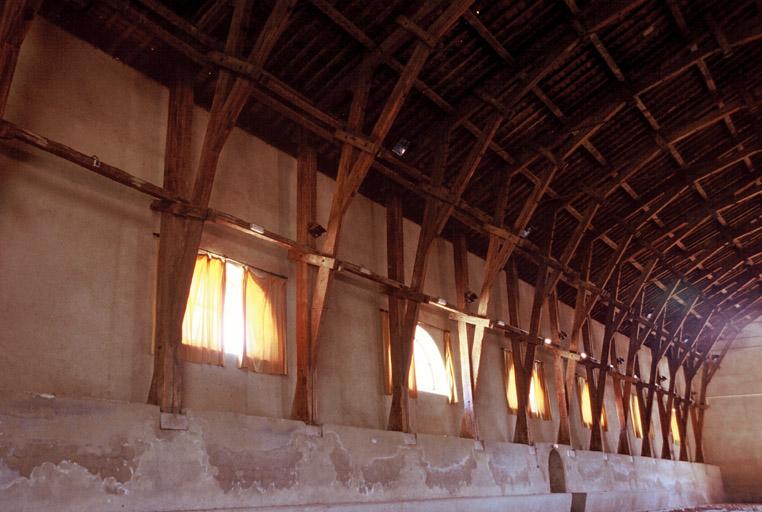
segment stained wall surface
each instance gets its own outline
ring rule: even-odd
[[[722,499],[722,483],[716,466],[610,455],[560,448],[566,474],[566,488],[550,493],[551,470],[548,461],[552,445],[531,446],[493,441],[480,442],[446,436],[410,434],[328,424],[316,427],[299,422],[222,412],[188,410],[186,430],[160,430],[159,412],[156,406],[90,399],[71,399],[34,395],[16,395],[0,400],[0,419],[5,435],[0,440],[0,503],[6,511],[20,512],[42,510],[71,511],[87,510],[112,511],[250,510],[295,510],[490,511],[649,510],[671,506],[696,506]],[[585,502],[586,507],[572,510],[572,499]]]
[[[147,396],[152,366],[152,322],[159,224],[147,198],[50,155],[29,149],[0,147],[0,269],[0,309],[3,313],[3,328],[0,332],[0,390],[143,403]],[[158,84],[44,21],[36,20],[22,49],[6,115],[8,120],[157,184],[162,182],[168,91]],[[384,396],[379,311],[387,302],[378,292],[338,278],[329,293],[318,353],[318,420],[322,423],[383,430],[390,401]],[[186,363],[184,405],[191,411],[220,411],[275,418],[288,418],[294,387],[294,271],[285,251],[215,226],[206,227],[201,247],[263,269],[289,276],[287,337],[288,376],[253,374],[229,364],[222,367]],[[222,154],[210,205],[295,239],[295,158],[235,128]],[[355,198],[345,221],[338,256],[385,275],[385,209],[359,195]],[[512,440],[515,417],[508,413],[503,388],[501,338],[487,334],[476,404],[481,436],[486,441],[503,442]],[[423,393],[411,404],[415,431],[422,434],[456,435],[463,405],[447,403],[444,397]],[[447,241],[436,240],[424,292],[456,302],[452,248]],[[552,404],[553,421],[529,420],[534,440],[552,442],[558,427],[556,403]],[[325,225],[335,182],[318,174],[318,221]],[[610,388],[606,397],[609,427],[603,439],[606,451],[616,450],[619,424]],[[507,317],[505,280],[500,277],[491,302],[491,317]],[[409,277],[417,241],[418,225],[405,221],[405,258]],[[572,396],[572,435],[575,448],[587,447],[589,432],[581,426],[575,400]],[[454,324],[439,312],[424,310],[420,319],[436,329],[456,330]],[[520,283],[522,326],[527,327],[532,294],[531,285]],[[198,153],[208,114],[196,108],[194,123],[194,148]],[[468,262],[472,289],[479,288],[484,261],[470,254]],[[550,396],[554,395],[551,360],[542,352]],[[571,309],[561,305],[561,328],[570,331]],[[656,453],[662,443],[656,416],[652,420]],[[594,344],[599,344],[604,330],[595,322],[592,327]],[[616,338],[619,353],[625,353],[626,338]],[[649,360],[646,352],[639,357],[645,371]],[[540,334],[549,333],[544,313]],[[635,451],[640,442],[630,433]]]
[[[758,319],[751,323],[738,335],[712,380],[708,390],[708,409],[705,416],[704,441],[706,459],[720,466],[728,495],[734,501],[762,503],[762,384],[759,378],[759,369],[762,364],[762,320]]]

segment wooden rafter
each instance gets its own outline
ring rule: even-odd
[[[7,102],[21,46],[33,18],[41,3],[41,0],[6,0],[0,8],[0,118],[4,115]]]

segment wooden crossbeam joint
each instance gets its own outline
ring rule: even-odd
[[[433,36],[423,29],[413,21],[404,15],[400,15],[395,20],[396,23],[416,37],[429,48],[433,50],[438,45],[438,38]]]
[[[380,144],[372,141],[360,135],[354,134],[344,130],[337,129],[334,134],[337,139],[351,145],[360,150],[375,156],[379,154]]]

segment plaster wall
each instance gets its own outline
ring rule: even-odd
[[[762,364],[762,320],[758,319],[748,325],[738,336],[723,360],[708,389],[708,408],[705,414],[705,422],[703,434],[706,459],[720,466],[729,498],[735,501],[762,503],[762,384],[759,378],[759,369]]]

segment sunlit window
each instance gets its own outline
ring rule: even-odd
[[[643,438],[643,427],[641,418],[640,405],[638,395],[633,391],[630,395],[630,414],[634,432],[637,438]]]
[[[587,379],[581,376],[577,376],[577,390],[579,398],[580,409],[580,413],[583,425],[587,428],[592,428],[593,421],[592,404],[590,389]],[[602,404],[600,425],[603,430],[607,432],[607,417],[605,407],[606,406]]]
[[[457,389],[455,381],[453,356],[449,331],[442,331],[444,355],[440,349],[437,343],[425,327],[419,324],[416,328],[413,350],[413,358],[408,377],[408,390],[411,398],[417,398],[419,391],[446,396],[451,404],[458,401]],[[392,371],[391,340],[388,312],[381,310],[382,320],[384,363],[384,392],[389,396],[392,392]]]
[[[280,374],[285,374],[285,279],[255,269],[216,255],[201,252],[197,258],[183,323],[183,358],[192,362],[224,365],[223,353],[234,355],[239,365],[258,372]]]
[[[445,396],[449,396],[450,392],[450,387],[449,380],[442,355],[435,341],[429,333],[419,324],[416,328],[414,345],[415,377],[418,391],[422,391]]]
[[[544,369],[541,361],[535,361],[533,366],[529,392],[529,411],[531,416],[547,420],[551,419],[550,407],[547,390],[544,377]],[[510,413],[516,414],[518,410],[518,396],[516,380],[516,373],[511,351],[504,351],[504,374],[506,398]]]

